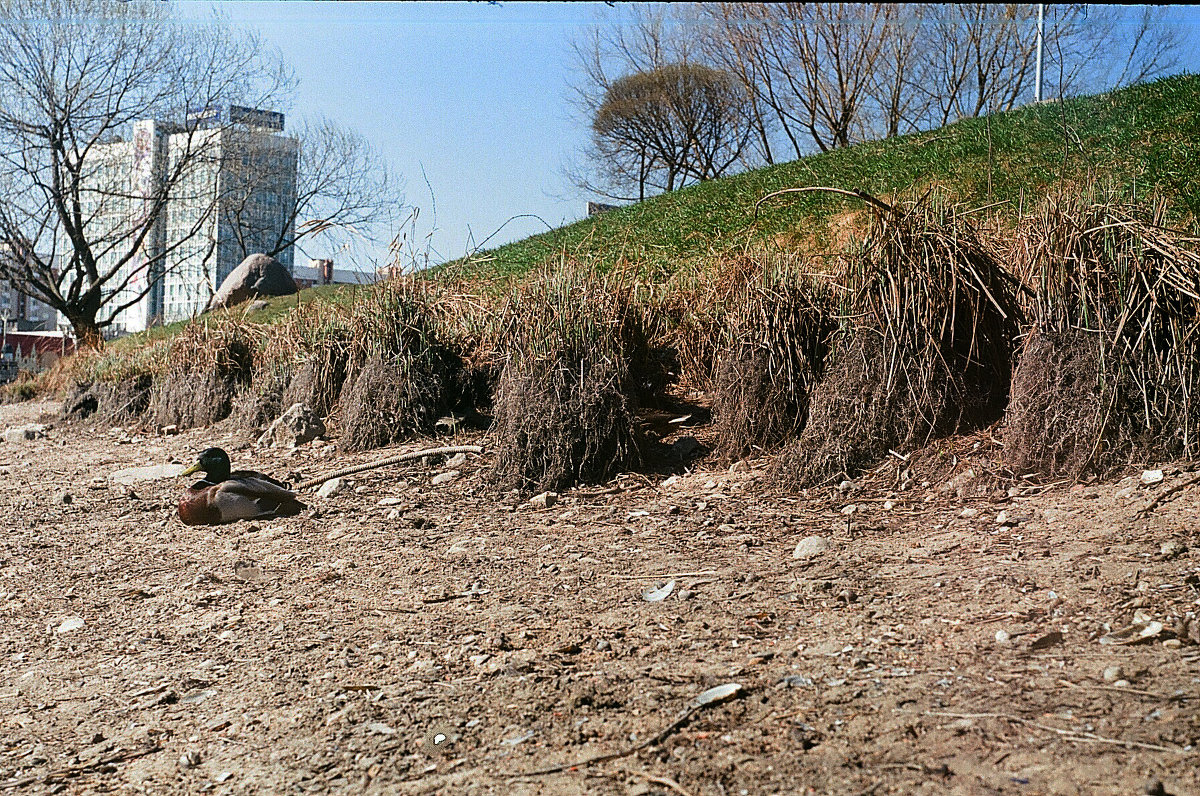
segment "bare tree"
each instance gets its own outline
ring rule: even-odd
[[[917,50],[909,12],[905,7],[880,4],[766,4],[722,3],[696,5],[696,14],[703,22],[701,39],[706,57],[739,77],[753,99],[755,128],[767,161],[774,161],[770,140],[776,132],[782,135],[797,158],[814,146],[823,151],[844,146],[875,135],[874,126],[894,124],[899,129],[913,110],[908,82]],[[882,123],[876,119],[890,113]]]
[[[737,77],[747,94],[749,119],[755,133],[754,145],[761,162],[771,164],[776,163],[776,152],[781,148],[776,140],[777,132],[785,135],[797,157],[803,149],[791,127],[786,123],[788,102],[777,86],[779,74],[769,67],[763,26],[766,22],[767,12],[763,4],[723,3],[697,4],[692,8],[699,32],[699,48],[708,62]]]
[[[1031,5],[845,4],[702,3],[691,6],[690,17],[697,21],[702,58],[736,76],[748,92],[758,152],[765,163],[774,162],[782,149],[798,158],[815,148],[822,150],[844,146],[855,141],[897,135],[1017,106],[1031,100],[1034,73],[1036,9]],[[1180,26],[1169,22],[1171,9],[1068,5],[1049,6],[1046,24],[1046,96],[1058,97],[1106,89],[1158,76],[1173,68],[1181,51]],[[624,40],[637,40],[631,32]]]
[[[647,186],[670,192],[692,181],[704,181],[724,175],[740,159],[752,136],[745,109],[747,96],[734,76],[703,65],[671,64],[625,76],[612,83],[594,117],[592,127],[597,159],[607,170],[604,175],[617,187],[637,185],[638,198],[644,198]]]
[[[44,302],[67,317],[83,346],[98,346],[116,314],[135,305],[156,289],[173,254],[194,242],[211,217],[213,204],[201,206],[181,224],[164,231],[163,217],[170,203],[182,200],[194,206],[213,191],[207,180],[215,177],[217,131],[188,111],[234,104],[268,108],[285,98],[292,79],[277,58],[269,57],[255,37],[231,33],[221,25],[178,27],[160,3],[99,0],[4,0],[0,5],[0,275],[22,293]],[[134,169],[119,169],[118,161],[131,156]],[[158,127],[137,124],[144,120],[163,120]],[[156,173],[145,166],[149,161],[162,164]]]
[[[403,205],[402,186],[378,151],[360,134],[326,118],[304,121],[297,132],[287,139],[243,136],[244,140],[229,148],[237,156],[221,159],[225,177],[218,207],[219,220],[231,233],[243,257],[254,252],[275,255],[306,240],[319,240],[324,252],[349,247],[356,241],[377,242],[380,229],[388,229]],[[263,207],[264,198],[285,196],[293,199],[284,205]],[[286,182],[295,175],[295,184]]]
[[[1063,97],[1118,88],[1158,77],[1176,70],[1184,44],[1182,31],[1186,29],[1172,8],[1160,6],[1048,5],[1046,9],[1048,67],[1046,71],[1044,97]]]

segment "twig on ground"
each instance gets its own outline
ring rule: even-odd
[[[651,774],[647,772],[636,771],[632,773],[650,783],[661,785],[666,787],[682,796],[692,796],[691,792],[682,787],[679,783],[669,777]]]
[[[1054,733],[1067,740],[1085,743],[1105,744],[1163,752],[1184,753],[1182,749],[1134,741],[1104,737],[1088,732],[1079,732],[1058,728],[1008,714],[987,712],[983,713],[961,713],[934,711],[926,711],[925,715],[931,716],[966,719],[996,718]]]
[[[694,572],[686,572],[655,574],[641,575],[633,575],[611,574],[606,577],[622,580],[661,580],[688,577],[714,576],[718,574],[714,571],[698,571]]]
[[[138,749],[120,752],[101,757],[93,761],[52,771],[43,776],[32,776],[0,782],[0,790],[4,790],[27,787],[35,783],[54,784],[62,780],[78,776],[91,770],[101,768],[112,764],[131,760],[160,751],[161,747],[156,744]]]
[[[832,193],[860,199],[886,212],[893,212],[893,207],[862,190],[848,190],[834,187],[814,186],[791,188],[779,190],[766,195],[755,203],[755,219],[757,219],[760,207],[763,203],[772,198],[780,195],[792,193],[821,192]]]
[[[662,729],[659,733],[643,742],[614,753],[606,753],[533,771],[512,773],[503,776],[515,778],[547,775],[622,758],[636,753],[646,748],[657,744],[684,725],[700,710],[723,702],[742,691],[741,686],[737,684],[728,684],[710,690],[700,695],[681,711],[674,721]],[[720,692],[714,696],[713,692]]]
[[[1185,480],[1165,490],[1148,502],[1135,514],[1134,519],[1140,519],[1146,517],[1151,513],[1169,497],[1196,483],[1200,482],[1200,474],[1191,478]]]
[[[303,481],[295,485],[294,490],[298,491],[321,484],[329,480],[369,470],[418,459],[428,456],[462,453],[482,453],[482,447],[470,445],[453,446],[414,451],[364,464],[351,466],[334,471],[315,478]]]

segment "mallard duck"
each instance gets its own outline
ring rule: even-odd
[[[208,448],[201,453],[197,462],[183,472],[182,477],[202,470],[207,477],[190,486],[178,504],[178,515],[186,525],[207,525],[227,523],[243,519],[268,519],[280,516],[294,516],[306,508],[286,484],[257,471],[242,470],[230,472],[230,460],[226,452],[219,448]]]

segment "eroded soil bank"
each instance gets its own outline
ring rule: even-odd
[[[1157,492],[1189,476],[1169,468],[1160,485],[1130,481],[1001,497],[958,498],[932,484],[892,495],[880,492],[780,494],[764,484],[762,462],[736,473],[700,464],[671,481],[626,476],[609,489],[576,490],[545,510],[493,492],[482,477],[488,453],[453,468],[416,466],[362,474],[297,518],[211,528],[183,526],[173,514],[180,483],[162,479],[124,486],[109,477],[125,467],[189,461],[210,443],[230,449],[236,465],[303,478],[387,453],[341,454],[319,440],[292,453],[258,449],[225,425],[166,437],[55,424],[44,438],[0,444],[0,788],[8,792],[278,792],[779,794],[993,793],[1200,793],[1200,647],[1186,635],[1200,605],[1199,487],[1186,490],[1142,520],[1134,516]],[[37,421],[53,404],[0,406],[0,429]],[[737,697],[682,714],[699,693],[727,682],[743,686]],[[1138,644],[1103,644],[1101,638],[1130,624],[1138,613],[1150,637]],[[526,773],[643,746],[638,752],[550,774]],[[797,543],[811,535],[825,538],[810,556],[795,558]],[[662,601],[648,602],[643,593],[671,579],[676,586]]]

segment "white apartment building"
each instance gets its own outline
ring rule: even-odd
[[[170,199],[136,256],[123,266],[108,288],[116,293],[106,304],[101,320],[112,317],[112,334],[137,332],[155,324],[187,318],[202,312],[223,279],[247,254],[272,250],[280,240],[291,241],[297,190],[298,140],[282,135],[283,115],[232,106],[228,111],[230,124],[219,124],[224,113],[205,112],[208,128],[189,133],[177,125],[151,120],[134,122],[132,140],[104,144],[88,156],[93,159],[83,197],[88,236],[94,242],[125,237],[148,201],[190,153],[203,151],[203,157],[192,156],[170,192]],[[93,244],[102,273],[128,251],[128,243],[109,252]],[[290,246],[273,255],[291,271],[293,254]],[[151,284],[146,296],[137,297]]]

